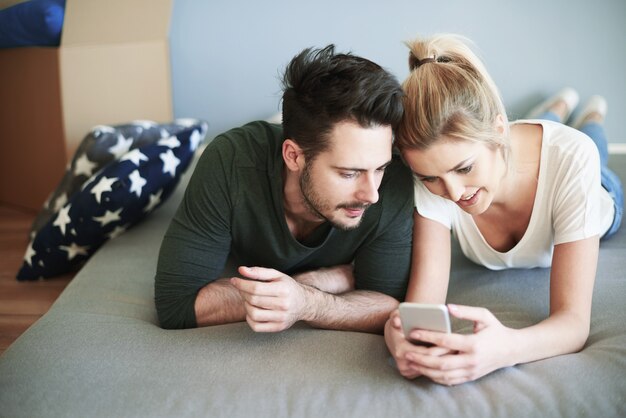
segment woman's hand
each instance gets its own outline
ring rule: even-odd
[[[497,369],[515,364],[512,358],[510,349],[515,343],[513,338],[515,330],[503,326],[489,310],[482,308],[457,305],[448,305],[449,313],[457,318],[474,321],[474,333],[469,335],[455,334],[447,334],[422,330],[411,331],[410,338],[433,344],[441,349],[447,350],[448,354],[435,356],[414,351],[406,351],[406,363],[410,365],[411,372],[417,375],[421,374],[440,384],[455,385],[475,380]],[[387,329],[385,335],[387,339]]]
[[[413,344],[405,338],[402,328],[398,310],[395,310],[391,315],[385,326],[384,335],[387,346],[396,363],[396,365],[401,375],[408,379],[414,379],[421,376],[420,365],[410,360],[410,355],[434,356],[446,354],[449,350],[439,347],[427,347]]]

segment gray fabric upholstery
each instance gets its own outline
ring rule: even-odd
[[[407,381],[391,366],[382,336],[359,333],[316,330],[300,325],[279,334],[255,334],[243,323],[197,329],[169,331],[158,328],[153,299],[153,280],[160,241],[185,187],[180,187],[170,201],[141,224],[101,248],[64,291],[53,307],[0,357],[0,416],[14,417],[63,416],[146,416],[373,417],[427,416],[432,417],[554,417],[626,417],[626,311],[623,304],[626,291],[626,227],[602,246],[594,295],[591,334],[582,352],[499,370],[475,382],[449,388],[425,380]],[[522,327],[546,317],[549,305],[549,271],[544,269],[491,272],[466,260],[456,251],[449,297],[450,302],[487,306],[507,326]],[[626,179],[626,156],[612,157],[612,166]],[[467,325],[456,323],[457,330]]]

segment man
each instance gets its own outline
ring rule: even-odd
[[[222,134],[209,144],[198,162],[183,199],[162,243],[155,282],[155,300],[160,323],[165,328],[183,328],[221,324],[246,320],[254,331],[275,332],[283,330],[300,320],[318,328],[381,332],[388,317],[406,291],[410,262],[413,201],[412,177],[409,171],[392,152],[392,130],[401,120],[403,92],[395,78],[373,62],[348,54],[336,54],[331,45],[323,49],[307,49],[295,57],[285,71],[283,82],[283,126],[254,122]],[[238,265],[238,278],[223,273],[227,260]]]

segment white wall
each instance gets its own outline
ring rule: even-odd
[[[626,143],[624,120],[626,112],[626,1],[622,0],[452,0],[389,0],[385,1],[363,0],[274,0],[270,1],[238,0],[175,0],[170,35],[175,116],[180,117],[200,117],[210,122],[209,137],[251,120],[265,118],[280,109],[280,73],[288,61],[301,50],[309,46],[321,47],[333,42],[340,51],[351,51],[375,61],[390,70],[402,81],[407,75],[407,50],[403,42],[418,34],[427,35],[442,32],[456,32],[473,39],[503,95],[511,119],[520,117],[538,101],[566,85],[577,87],[583,100],[592,94],[603,94],[610,104],[606,124],[610,142]]]

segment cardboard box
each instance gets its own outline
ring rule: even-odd
[[[172,0],[67,0],[61,46],[57,48],[16,48],[0,50],[0,202],[38,210],[60,180],[67,165],[81,141],[93,126],[105,124],[117,124],[139,119],[167,122],[173,119],[168,37]]]

